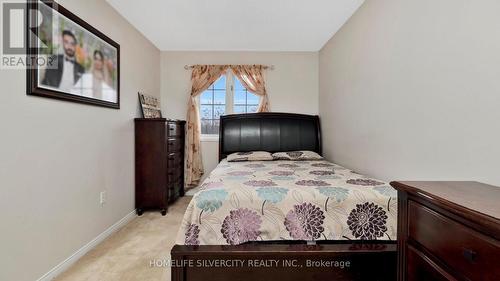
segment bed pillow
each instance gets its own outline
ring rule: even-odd
[[[274,160],[272,155],[268,152],[264,151],[252,151],[250,152],[238,152],[228,155],[227,160],[229,162],[254,161],[269,161]]]
[[[323,160],[323,157],[316,153],[317,152],[309,151],[290,151],[288,152],[279,152],[272,154],[272,157],[276,160],[291,160],[295,161],[308,160]]]

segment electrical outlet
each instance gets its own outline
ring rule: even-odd
[[[103,205],[106,203],[106,191],[101,191],[100,194],[100,204]]]

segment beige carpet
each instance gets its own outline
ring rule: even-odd
[[[176,235],[186,208],[192,197],[186,197],[178,199],[174,205],[170,206],[167,215],[163,217],[159,212],[145,212],[142,217],[137,217],[84,256],[68,270],[55,279],[60,281],[65,280],[97,280],[101,281],[116,280],[124,281],[147,280],[159,280],[166,281],[170,280],[170,267],[150,267],[150,261],[154,259],[170,259],[170,251],[174,244]]]

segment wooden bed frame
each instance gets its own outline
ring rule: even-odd
[[[242,245],[203,245],[197,246],[175,245],[171,251],[172,281],[237,281],[288,280],[292,281],[319,280],[330,280],[343,281],[360,280],[389,281],[396,280],[397,257],[396,252],[396,241],[356,241],[319,241],[312,245],[305,242],[290,241],[270,242],[254,242]],[[320,123],[318,116],[284,113],[255,113],[222,116],[220,124],[219,162],[232,152],[255,151],[261,150],[270,152],[304,150],[309,150],[322,154]]]

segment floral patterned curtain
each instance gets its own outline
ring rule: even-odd
[[[261,65],[234,65],[229,67],[230,68],[241,83],[247,90],[259,96],[260,100],[259,106],[256,112],[265,112],[269,111],[269,103],[268,99],[263,75],[263,71],[265,67]]]
[[[204,172],[200,149],[201,145],[200,141],[201,131],[200,116],[198,103],[196,97],[209,88],[220,76],[224,74],[226,70],[229,66],[223,65],[196,65],[193,69],[191,78],[192,86],[191,92],[188,104],[187,123],[187,135],[186,158],[186,183],[188,187],[193,187],[197,186]]]

